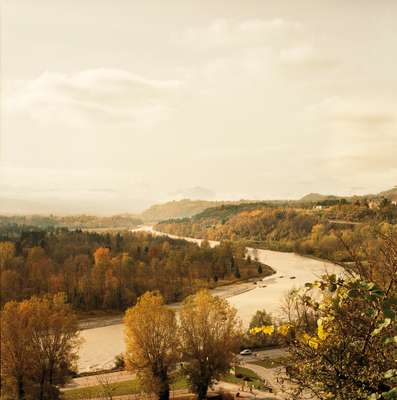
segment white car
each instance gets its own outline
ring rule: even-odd
[[[251,355],[252,353],[253,352],[249,349],[245,349],[241,351],[240,354],[241,355]]]

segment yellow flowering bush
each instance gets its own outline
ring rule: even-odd
[[[267,326],[255,327],[250,329],[250,334],[254,335],[263,334],[267,335],[271,335],[274,333],[275,329],[273,325],[269,325]]]

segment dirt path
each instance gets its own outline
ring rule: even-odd
[[[65,391],[75,389],[79,389],[99,385],[101,382],[112,383],[120,382],[134,379],[136,375],[127,371],[118,371],[116,372],[112,372],[95,375],[81,377],[75,378],[61,389]]]

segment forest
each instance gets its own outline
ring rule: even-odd
[[[25,230],[27,226],[29,226],[43,229],[58,228],[63,227],[71,229],[86,229],[109,228],[122,228],[126,229],[135,227],[143,222],[141,218],[132,214],[124,214],[109,216],[102,216],[86,215],[81,215],[59,216],[51,215],[47,216],[41,215],[32,215],[26,216],[22,215],[10,216],[0,216],[0,229],[10,229],[10,226],[19,227],[23,226]]]
[[[6,231],[0,236],[1,300],[2,305],[11,300],[23,300],[35,295],[65,293],[67,301],[77,310],[123,310],[134,304],[139,296],[149,290],[159,290],[167,303],[179,301],[201,288],[209,288],[241,279],[245,279],[256,276],[265,276],[273,273],[271,268],[249,259],[245,260],[245,248],[239,244],[225,242],[213,249],[205,242],[200,246],[194,243],[141,233],[126,232],[114,234],[103,234],[78,230],[72,231],[63,228],[49,231],[44,230]]]
[[[397,206],[385,198],[377,208],[371,209],[366,201],[351,203],[338,200],[336,205],[307,207],[283,206],[271,205],[258,203],[238,205],[226,205],[215,208],[211,208],[191,218],[169,220],[161,222],[155,226],[157,230],[181,236],[218,240],[225,239],[235,241],[241,241],[245,244],[250,246],[282,251],[292,251],[305,255],[310,255],[331,260],[339,263],[352,261],[352,256],[346,247],[365,242],[376,241],[378,230],[386,230],[390,227],[395,229],[397,221]]]

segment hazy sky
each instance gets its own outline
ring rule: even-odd
[[[2,101],[0,200],[3,211],[14,207],[18,211],[46,209],[50,212],[82,211],[103,212],[135,211],[153,202],[186,196],[224,198],[297,198],[308,192],[345,194],[375,192],[397,185],[397,0],[288,0],[221,0],[156,0],[11,0],[2,2],[1,44],[2,56]]]

